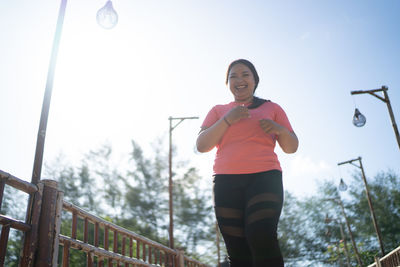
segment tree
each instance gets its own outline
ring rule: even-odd
[[[338,223],[344,224],[344,218],[339,205],[334,201],[324,201],[328,198],[335,199],[341,197],[350,227],[363,263],[368,264],[374,262],[374,256],[379,254],[379,245],[373,225],[361,177],[357,173],[349,184],[349,194],[339,194],[335,184],[325,181],[319,185],[316,194],[299,200],[286,191],[285,202],[279,226],[280,245],[288,266],[306,266],[319,263],[323,263],[327,265],[334,265],[345,261],[344,246]],[[374,207],[378,224],[380,228],[386,253],[398,247],[400,238],[400,177],[392,171],[378,173],[373,179],[368,179],[369,189]],[[357,266],[356,256],[350,238],[348,230],[344,226],[344,232],[352,266]],[[324,221],[326,214],[335,219],[335,223],[325,224]]]
[[[186,248],[190,251],[196,251],[196,247],[205,240],[209,240],[215,238],[214,222],[214,218],[211,200],[211,192],[204,189],[201,189],[197,186],[201,178],[196,168],[191,167],[181,178],[175,179],[174,188],[174,202],[178,208],[174,214],[176,218],[175,222],[179,227],[178,237]],[[209,229],[211,225],[213,229]]]
[[[167,215],[168,210],[167,189],[166,185],[165,164],[160,149],[155,147],[154,159],[149,159],[145,158],[142,148],[136,142],[132,141],[132,148],[131,159],[133,170],[128,170],[127,177],[124,181],[126,189],[124,200],[124,217],[123,223],[126,227],[132,221],[139,229],[140,233],[156,241],[161,241],[162,234],[167,228],[166,222],[168,222]]]
[[[380,172],[372,179],[367,178],[370,195],[379,228],[386,253],[398,247],[400,238],[400,177],[390,170],[386,172]],[[351,197],[348,208],[354,215],[353,223],[357,229],[357,233],[359,234],[359,238],[365,247],[365,257],[368,262],[374,262],[374,255],[379,255],[380,248],[375,230],[372,223],[370,210],[364,189],[365,187],[362,181],[360,174],[355,174],[349,188],[349,193]]]

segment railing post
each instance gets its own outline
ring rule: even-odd
[[[184,267],[184,251],[179,249],[175,250],[177,251],[176,262],[176,267]]]
[[[61,229],[61,216],[63,208],[63,202],[64,192],[58,190],[56,207],[55,220],[55,235],[53,244],[53,267],[57,267],[58,265],[58,261],[59,243],[59,237]]]
[[[41,211],[43,192],[44,185],[42,181],[37,184],[37,190],[32,197],[32,205],[28,209],[27,213],[32,215],[29,221],[25,222],[31,225],[31,230],[25,233],[24,238],[24,244],[23,248],[21,252],[21,258],[19,266],[22,267],[29,267],[33,266],[35,255],[37,248],[38,240],[39,222]]]
[[[382,267],[382,265],[381,265],[379,256],[375,256],[375,259],[376,267]]]
[[[60,225],[56,223],[59,219],[59,215],[57,213],[59,208],[59,204],[57,200],[60,200],[57,182],[53,180],[41,180],[44,184],[41,212],[39,221],[38,242],[38,249],[35,261],[35,266],[46,267],[52,267],[53,261],[57,262],[52,258],[58,256],[58,237],[59,229],[56,228]]]

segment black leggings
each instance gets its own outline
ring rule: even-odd
[[[271,171],[249,174],[219,174],[214,176],[214,197],[215,211],[219,227],[225,242],[231,267],[279,267],[284,266],[283,260],[277,238],[277,227],[283,203],[283,196],[282,173],[278,170],[271,170]]]

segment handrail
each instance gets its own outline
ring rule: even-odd
[[[63,235],[59,235],[59,238],[60,244],[65,246],[67,244],[76,249],[85,251],[86,252],[100,257],[98,258],[112,258],[122,262],[123,263],[134,264],[135,266],[158,267],[160,265],[156,265],[150,264],[140,260],[128,257],[118,254],[109,251],[102,248],[96,247],[92,245],[83,242]]]
[[[383,257],[377,260],[381,263],[383,267],[395,267],[400,266],[400,246],[399,246]],[[377,263],[373,263],[368,266],[369,267],[376,267]]]
[[[209,266],[205,264],[200,262],[200,261],[195,260],[187,256],[184,256],[185,263],[186,261],[189,265],[190,266],[196,266],[207,267]],[[190,264],[194,264],[195,265],[190,265]]]
[[[25,232],[29,231],[31,229],[31,225],[25,223],[19,220],[14,219],[10,217],[3,215],[0,214],[0,224],[3,225],[11,225],[9,226],[17,230],[19,230]]]
[[[107,259],[127,264],[136,264],[138,266],[177,266],[182,267],[186,266],[197,267],[207,267],[209,266],[184,255],[182,251],[172,249],[166,246],[149,239],[96,216],[69,202],[63,201],[62,207],[64,211],[72,213],[72,228],[71,237],[65,236],[59,233],[59,244],[64,246],[64,256],[63,262],[68,261],[70,248],[84,251],[87,255],[88,266],[92,266],[88,263],[93,261],[95,255],[100,260]],[[78,217],[84,220],[83,241],[76,239],[78,221]],[[88,243],[88,233],[89,223],[93,224],[95,228],[94,245]],[[100,227],[104,229],[104,242],[100,248],[99,244],[98,235]],[[113,253],[109,249],[109,232],[114,232],[114,242]],[[126,239],[130,242],[129,247],[129,251],[127,254],[125,250]],[[133,240],[136,244],[136,251],[135,258],[133,255]],[[118,235],[122,236],[122,244],[118,245]]]
[[[151,264],[168,264],[168,266],[175,266],[180,255],[177,251],[135,233],[94,215],[71,203],[63,201],[62,208],[66,211],[72,213],[72,230],[70,238],[59,234],[59,243],[64,246],[64,253],[63,262],[68,260],[70,247],[73,249],[82,249],[87,255],[88,266],[90,266],[93,256],[97,256],[100,260],[106,259],[119,262],[121,261],[127,263],[127,259],[135,259],[140,262],[139,266],[154,266]],[[84,220],[83,240],[77,240],[77,233],[78,217]],[[94,245],[88,243],[88,235],[89,223],[94,225],[95,229],[94,236]],[[104,241],[101,248],[98,236],[101,228],[104,230]],[[113,232],[113,244],[110,244],[110,232]],[[126,252],[126,239],[129,243],[129,248]],[[119,244],[118,237],[122,237],[122,244]],[[134,254],[134,243],[136,247],[135,257]],[[111,253],[110,249],[114,250]]]
[[[94,215],[93,215],[77,206],[71,203],[64,201],[63,204],[63,209],[64,209],[71,212],[72,214],[75,210],[77,214],[77,215],[83,218],[88,218],[89,221],[93,223],[99,223],[99,225],[109,227],[110,229],[118,231],[118,232],[129,236],[135,239],[162,250],[167,252],[171,254],[177,254],[176,251],[168,247],[151,240],[119,226]]]
[[[0,214],[0,223],[2,227],[0,237],[0,267],[4,264],[10,230],[12,228],[24,232],[24,243],[20,261],[21,266],[57,266],[59,244],[63,246],[63,266],[68,266],[70,248],[86,252],[87,266],[93,266],[95,256],[101,265],[103,260],[108,260],[109,267],[111,262],[117,262],[117,266],[123,262],[125,266],[148,267],[164,266],[173,267],[209,267],[209,266],[184,255],[183,251],[175,250],[119,226],[94,215],[73,204],[63,201],[63,192],[58,190],[57,182],[53,180],[43,180],[36,185],[20,179],[0,169],[0,209],[4,191],[6,185],[29,194],[34,200],[33,204],[27,208],[33,212],[32,218],[28,223]],[[60,230],[62,218],[61,210],[72,213],[72,231],[70,237],[61,234]],[[83,240],[77,240],[77,234],[78,218],[84,219]],[[93,224],[94,230],[94,241],[89,237],[89,229]],[[99,237],[104,232],[104,241],[100,242]]]
[[[8,173],[1,170],[0,171],[0,180],[5,180],[5,183],[17,189],[29,194],[35,193],[38,189],[39,188],[35,185],[20,179]]]

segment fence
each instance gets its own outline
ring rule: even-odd
[[[79,250],[86,254],[86,263],[87,267],[96,266],[122,266],[127,267],[131,266],[138,267],[156,266],[175,267],[208,267],[205,264],[185,256],[183,251],[174,250],[93,215],[70,203],[63,201],[63,192],[59,191],[56,182],[52,180],[42,180],[36,185],[29,183],[0,170],[0,211],[5,185],[8,185],[29,194],[30,198],[26,221],[24,222],[0,214],[1,233],[0,240],[0,267],[4,265],[10,228],[24,232],[23,248],[21,251],[20,266],[69,266],[70,254],[71,249]],[[71,217],[70,236],[61,234],[62,216]],[[63,248],[59,256],[59,247]]]
[[[400,265],[400,246],[398,247],[383,257],[381,258],[376,258],[374,263],[368,266],[369,267],[399,267]]]

